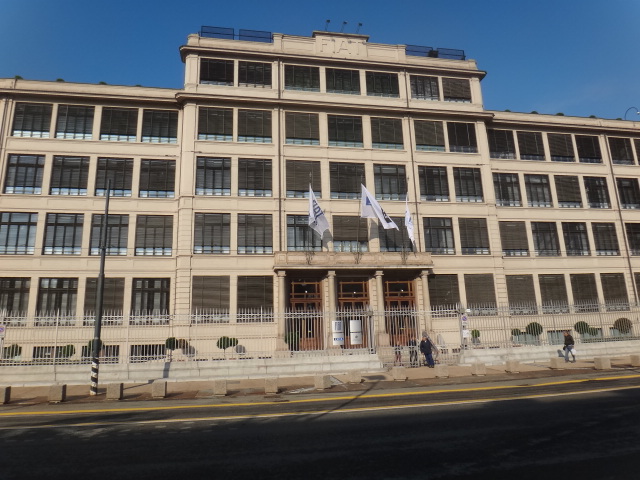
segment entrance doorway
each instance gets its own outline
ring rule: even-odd
[[[394,280],[385,280],[384,285],[385,313],[386,330],[390,336],[391,345],[408,345],[411,338],[418,339],[418,318],[415,311],[415,302],[414,281]]]
[[[285,332],[285,339],[292,350],[320,350],[324,348],[324,321],[322,311],[321,281],[293,280],[290,283],[290,293],[289,297],[290,311],[287,316],[287,320]]]
[[[372,317],[369,312],[370,297],[369,296],[369,283],[367,279],[361,280],[339,280],[337,296],[338,306],[337,319],[342,321],[344,332],[344,348],[366,348],[371,346],[370,335],[372,331]]]

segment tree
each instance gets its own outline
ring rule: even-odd
[[[231,337],[223,336],[218,339],[217,344],[216,344],[218,348],[223,349],[226,357],[226,349],[230,347],[234,347],[238,344],[238,340],[239,339]]]

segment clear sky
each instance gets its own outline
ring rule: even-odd
[[[182,87],[183,69],[178,50],[189,34],[198,32],[202,25],[242,28],[308,36],[315,30],[324,30],[326,20],[331,19],[329,30],[338,31],[346,20],[345,32],[354,32],[361,22],[360,33],[369,35],[371,42],[418,45],[462,49],[488,74],[482,83],[485,109],[518,111],[610,118],[624,117],[630,107],[640,107],[640,0],[437,0],[266,0],[262,1],[244,0],[0,0],[0,79],[19,75],[26,79],[43,80],[63,79],[68,82],[120,84],[175,88]],[[640,119],[633,109],[626,118]]]

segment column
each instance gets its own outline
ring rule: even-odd
[[[429,271],[424,269],[420,274],[421,281],[422,285],[422,300],[423,314],[422,323],[421,327],[425,330],[430,331],[432,330],[431,314],[429,289],[428,285],[428,281]],[[423,332],[419,332],[420,335]]]
[[[287,307],[288,305],[286,291],[286,271],[282,270],[276,271],[277,293],[277,303],[274,310],[277,320],[277,327],[276,350],[273,355],[277,358],[282,357],[288,357],[290,353],[289,345],[285,341],[287,317]]]
[[[375,273],[376,297],[376,302],[375,323],[374,322],[375,331],[374,332],[376,336],[378,346],[390,346],[390,336],[386,330],[385,307],[384,295],[383,274],[383,270],[377,270]]]

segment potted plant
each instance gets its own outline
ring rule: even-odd
[[[472,329],[471,332],[472,344],[477,345],[480,343],[479,336],[480,338],[480,331],[476,329]]]

